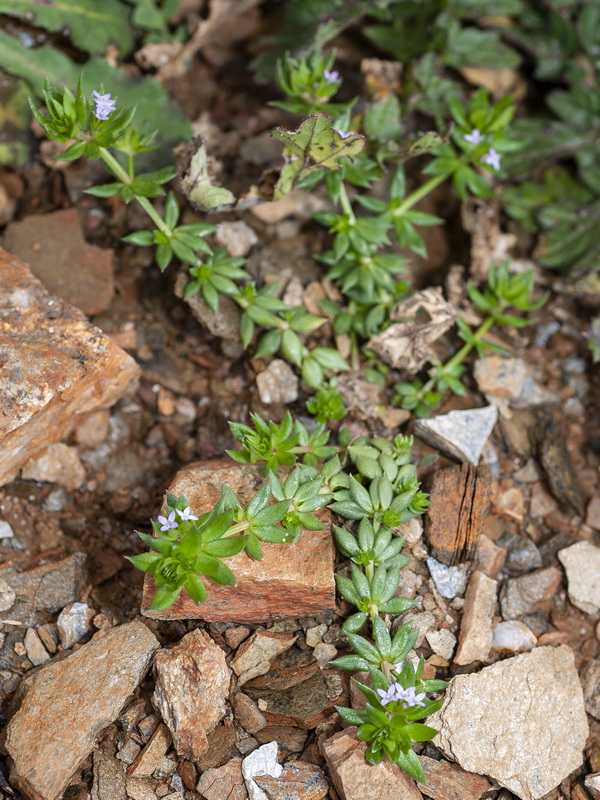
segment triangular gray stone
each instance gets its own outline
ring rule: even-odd
[[[479,461],[483,448],[497,421],[498,411],[494,405],[481,408],[452,411],[448,414],[429,419],[417,420],[415,427],[415,433],[425,441],[451,457],[463,462],[468,462],[476,466]]]

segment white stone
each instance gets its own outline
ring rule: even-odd
[[[93,611],[84,603],[75,602],[70,604],[63,609],[60,614],[57,621],[57,626],[63,648],[69,649],[89,632],[93,615]]]
[[[51,657],[44,646],[39,636],[33,628],[29,628],[26,633],[24,639],[24,644],[27,651],[27,656],[28,658],[34,666],[38,666],[50,660]]]
[[[283,767],[278,763],[277,759],[278,745],[276,741],[272,741],[260,747],[245,758],[242,763],[242,774],[244,778],[248,792],[250,800],[269,800],[267,795],[256,783],[253,779],[255,776],[266,775],[273,777],[280,777],[283,771]]]
[[[259,374],[256,379],[256,383],[261,401],[265,404],[283,403],[284,404],[294,402],[298,397],[298,378],[287,363],[280,359],[273,359],[265,371]]]
[[[421,438],[451,457],[463,462],[468,462],[476,466],[479,462],[483,448],[493,430],[497,420],[498,412],[494,404],[481,408],[451,411],[447,414],[428,419],[417,420],[415,424],[415,433]]]
[[[582,764],[584,747],[589,732],[582,690],[571,649],[566,646],[536,648],[531,652],[500,661],[473,674],[455,676],[448,687],[444,707],[426,721],[440,732],[433,743],[449,758],[457,762],[464,770],[489,776],[523,800],[538,800],[560,784],[563,779]]]
[[[453,598],[458,595],[464,595],[466,589],[468,566],[465,564],[450,566],[443,564],[432,557],[427,559],[427,564],[432,578],[438,591],[442,597],[449,598]]]
[[[530,650],[536,646],[537,640],[532,631],[522,622],[518,620],[511,620],[500,623],[494,627],[492,647],[499,650],[508,651],[515,653],[522,651]]]
[[[243,221],[221,222],[217,227],[215,237],[218,243],[227,247],[229,255],[233,257],[243,257],[247,255],[252,247],[259,241],[254,230]]]
[[[567,576],[569,599],[576,607],[589,614],[597,614],[600,610],[600,548],[593,545],[587,541],[580,541],[575,544],[563,549],[558,552],[558,557],[565,568]]]
[[[14,534],[13,530],[9,523],[5,521],[0,521],[0,540],[6,539],[13,538]]]
[[[314,656],[319,665],[320,669],[324,669],[328,666],[329,662],[337,657],[337,649],[334,645],[321,642],[314,648]]]
[[[8,583],[4,579],[0,579],[0,613],[9,610],[14,605],[16,598],[16,593]]]
[[[455,635],[449,629],[441,629],[437,631],[430,631],[426,634],[426,638],[430,646],[434,653],[449,661],[451,660],[455,649],[457,640]]]

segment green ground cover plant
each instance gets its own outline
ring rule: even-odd
[[[243,551],[252,559],[261,559],[264,543],[286,546],[308,530],[321,530],[323,508],[335,515],[334,539],[349,567],[335,577],[339,594],[355,608],[340,632],[354,652],[333,662],[341,668],[368,672],[371,684],[356,683],[366,699],[365,711],[339,708],[343,720],[358,725],[371,764],[386,757],[420,781],[426,778],[412,743],[431,740],[436,731],[419,722],[441,706],[442,699],[426,697],[443,689],[445,682],[423,680],[423,661],[411,657],[417,633],[404,624],[391,637],[383,615],[401,615],[415,604],[397,595],[401,569],[408,563],[397,528],[428,510],[411,452],[412,438],[353,437],[342,423],[347,411],[337,383],[339,374],[352,369],[387,391],[394,374],[364,343],[393,324],[392,311],[411,294],[407,258],[398,249],[427,257],[424,229],[446,223],[440,216],[420,209],[419,204],[446,181],[458,197],[500,198],[506,213],[539,238],[540,261],[550,268],[592,272],[598,265],[598,245],[593,235],[598,191],[598,41],[588,32],[595,13],[591,4],[572,2],[566,11],[553,2],[547,15],[535,1],[500,0],[495,21],[480,24],[482,5],[468,0],[449,2],[289,2],[274,52],[254,62],[257,76],[273,75],[280,97],[270,104],[298,117],[295,124],[271,132],[284,148],[273,192],[276,201],[295,189],[322,192],[328,206],[313,217],[327,232],[327,247],[316,256],[341,299],[321,301],[321,315],[284,303],[275,284],[259,285],[242,260],[211,244],[216,227],[208,222],[180,224],[181,208],[175,191],[164,188],[177,175],[175,164],[151,170],[137,165],[166,135],[134,126],[139,110],[94,67],[75,83],[71,65],[55,64],[69,74],[40,90],[38,80],[16,66],[6,67],[28,79],[35,93],[30,110],[50,140],[70,143],[61,160],[102,159],[113,180],[86,190],[100,200],[116,196],[124,203],[137,202],[151,224],[124,237],[127,244],[152,248],[160,271],[177,261],[189,269],[185,300],[199,294],[216,314],[225,295],[239,307],[241,345],[257,359],[284,358],[313,393],[306,406],[315,421],[308,425],[287,413],[279,423],[253,414],[249,424],[229,423],[238,448],[227,452],[238,464],[265,464],[263,487],[244,505],[227,486],[213,509],[197,517],[184,496],[167,495],[164,512],[152,524],[153,534],[138,534],[150,550],[129,560],[156,581],[153,610],[168,609],[184,589],[197,604],[206,600],[205,577],[223,585],[234,585],[235,576],[224,560]],[[446,361],[431,360],[423,375],[395,383],[393,403],[424,417],[441,405],[445,393],[466,394],[468,356],[499,349],[485,337],[495,327],[524,327],[535,321],[531,316],[548,298],[536,295],[533,271],[512,274],[506,263],[491,265],[484,285],[468,285],[468,296],[481,321],[475,327],[459,316],[455,333],[462,343]],[[399,92],[349,97],[335,51],[324,45],[359,20],[364,37],[405,66],[406,78]],[[494,99],[486,89],[469,90],[457,74],[465,67],[517,68],[525,54],[534,59],[536,79],[551,82],[564,69],[565,87],[548,92],[543,114],[515,119],[518,109],[511,96]],[[202,178],[191,199],[202,212],[235,204],[235,196],[210,180],[207,151],[201,145],[193,158]],[[132,2],[130,22],[157,39],[167,36],[167,5]],[[347,358],[331,345],[331,332],[350,341]],[[589,344],[595,360],[599,353],[597,321],[590,328]],[[36,21],[51,31],[54,24],[51,5]],[[126,52],[131,30],[121,24],[117,31]],[[16,3],[0,3],[0,13],[19,14]],[[72,1],[73,13],[88,14],[88,4]],[[588,88],[579,87],[581,55]],[[13,44],[0,39],[10,65]],[[407,115],[419,115],[419,126],[407,126]],[[104,12],[117,13],[116,0]],[[76,26],[71,35],[86,37]]]

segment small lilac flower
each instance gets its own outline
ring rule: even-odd
[[[177,513],[181,518],[181,520],[185,521],[190,520],[194,521],[198,519],[198,517],[191,513],[190,507],[188,506],[182,511],[177,508]]]
[[[175,520],[175,511],[172,511],[167,518],[163,516],[158,516],[158,521],[161,525],[161,531],[165,532],[171,529],[175,529],[178,527],[178,523]]]
[[[484,141],[486,137],[480,132],[478,128],[474,128],[472,132],[463,136],[464,139],[471,144],[475,145],[479,144]]]
[[[496,171],[500,171],[500,167],[501,155],[492,147],[490,147],[489,151],[481,158],[481,162],[490,166]]]
[[[335,70],[331,71],[325,68],[323,76],[327,84],[331,85],[336,83],[340,80],[339,72]]]
[[[345,139],[353,135],[355,135],[355,131],[351,131],[345,132],[339,129],[336,129],[336,133],[343,139]]]
[[[415,687],[410,687],[406,689],[399,688],[399,695],[398,699],[404,704],[404,708],[413,707],[422,707],[426,704],[422,701],[426,698],[426,692],[416,693]]]
[[[395,701],[399,699],[397,690],[401,688],[398,683],[392,683],[387,690],[377,689],[377,693],[380,695],[381,701],[380,699],[381,705],[385,706],[387,703]]]
[[[108,120],[109,114],[116,110],[116,101],[112,100],[110,93],[102,94],[94,90],[93,93],[93,101],[96,105],[94,112],[97,119],[104,121]]]

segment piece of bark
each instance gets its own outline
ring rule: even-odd
[[[134,360],[114,344],[98,329],[88,323],[83,313],[57,297],[52,297],[21,261],[0,248],[0,400],[0,486],[8,483],[16,477],[21,467],[52,444],[67,436],[90,412],[112,405],[128,391],[136,381],[140,371]]]
[[[489,506],[489,492],[491,477],[490,468],[486,465],[477,467],[467,464],[440,470],[434,476],[431,494],[431,507],[427,516],[425,531],[434,558],[448,566],[455,565],[474,558],[475,553]]]
[[[263,543],[263,560],[253,561],[243,552],[225,561],[236,576],[236,586],[222,586],[203,576],[207,591],[207,600],[199,606],[183,591],[170,609],[158,612],[149,610],[155,589],[153,576],[149,575],[145,578],[142,612],[145,616],[161,619],[197,618],[218,622],[261,622],[319,615],[335,611],[335,587],[333,573],[334,550],[329,526],[330,516],[326,510],[317,514],[328,526],[322,531],[304,531],[298,542],[282,544]],[[168,490],[177,496],[184,494],[193,512],[200,515],[213,508],[220,497],[223,483],[229,486],[243,503],[247,503],[265,480],[261,465],[237,465],[228,458],[190,464],[180,470]]]

